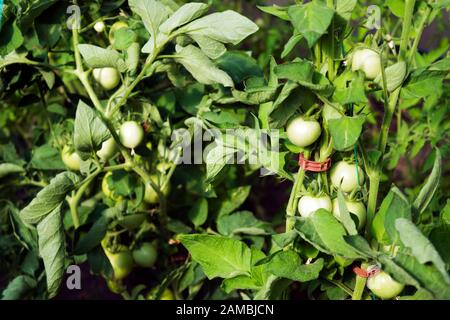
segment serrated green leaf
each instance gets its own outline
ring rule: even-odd
[[[71,172],[63,172],[51,180],[49,185],[40,191],[27,207],[20,212],[20,217],[26,224],[37,224],[53,211],[64,201],[67,194],[74,189],[76,185],[80,180],[79,176]]]
[[[225,237],[217,236],[195,234],[197,235],[183,235],[179,236],[181,243],[185,246],[192,256],[192,259],[200,264],[208,278],[211,279],[218,277],[227,279],[242,275],[250,276],[251,272],[251,263],[252,255],[251,251],[243,242]]]
[[[75,121],[74,138],[74,144],[81,159],[87,160],[97,151],[101,148],[103,142],[109,139],[111,136],[110,132],[102,121],[97,115],[94,110],[87,105],[80,99],[77,109]]]
[[[289,7],[288,13],[291,21],[296,30],[305,37],[310,48],[314,46],[318,39],[324,35],[330,25],[334,15],[334,10],[331,9],[319,2],[314,1],[308,3]]]
[[[63,279],[65,267],[65,237],[61,214],[61,210],[62,204],[60,204],[37,225],[37,230],[39,242],[39,254],[43,260],[46,273],[47,291],[50,298],[54,297],[58,292]]]

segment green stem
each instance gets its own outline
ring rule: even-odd
[[[295,179],[294,183],[290,196],[287,208],[286,231],[286,232],[290,231],[294,229],[295,222],[294,218],[296,214],[297,204],[297,196],[301,189],[305,176],[305,172],[301,166],[298,171],[298,173]]]
[[[330,81],[333,81],[335,76],[335,63],[334,59],[335,49],[335,43],[334,39],[335,33],[335,29],[334,18],[331,25],[330,40],[330,47],[331,47],[328,53],[328,76]],[[332,9],[334,10],[335,6],[334,4],[334,0],[327,0],[327,6]]]
[[[79,202],[80,202],[83,195],[94,179],[103,171],[102,168],[98,168],[96,171],[85,179],[82,184],[77,190],[74,196],[68,201],[72,218],[75,230],[76,228],[77,230],[80,226],[80,221],[79,217],[78,208]]]
[[[425,13],[422,16],[422,18],[419,24],[418,31],[414,40],[413,46],[412,47],[410,51],[410,55],[408,60],[408,64],[410,65],[414,62],[415,54],[419,44],[422,37],[423,32],[431,13],[432,12],[431,7],[427,6]]]
[[[357,276],[356,277],[356,282],[352,297],[352,300],[361,300],[363,294],[367,279],[363,277]],[[362,269],[365,270],[367,269],[368,265],[367,263],[362,263],[361,266]]]

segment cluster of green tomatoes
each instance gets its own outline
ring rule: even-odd
[[[362,168],[356,163],[349,161],[341,160],[332,166],[329,176],[332,187],[336,190],[341,190],[345,195],[345,204],[352,217],[357,220],[357,227],[358,231],[363,231],[367,218],[367,212],[366,207],[363,201],[357,199],[356,195],[365,181],[365,174]],[[307,148],[313,145],[320,137],[323,131],[320,122],[313,117],[303,116],[294,117],[288,124],[286,130],[287,136],[290,142],[298,147]],[[308,217],[314,214],[318,209],[324,209],[331,213],[339,220],[341,215],[339,203],[337,198],[332,199],[324,190],[302,194],[298,202],[298,211],[301,217]],[[371,275],[367,281],[367,287],[377,296],[382,299],[391,299],[397,296],[403,291],[404,285],[397,282],[388,274],[381,269]],[[352,71],[360,70],[364,73],[367,79],[373,80],[381,74],[381,60],[379,55],[376,51],[369,49],[361,49],[354,52],[351,59],[351,63]],[[375,268],[374,265],[369,268]]]

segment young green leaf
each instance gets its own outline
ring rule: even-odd
[[[26,294],[37,286],[37,283],[35,279],[27,275],[19,275],[11,281],[8,285],[3,291],[1,296],[1,300],[18,300],[23,299]]]
[[[196,20],[181,28],[180,31],[189,35],[203,35],[223,43],[230,43],[235,45],[239,43],[250,35],[254,33],[258,30],[258,26],[247,18],[233,11],[229,10],[224,12],[211,14]]]
[[[305,37],[310,48],[314,46],[318,39],[324,35],[330,25],[334,15],[334,10],[329,8],[320,2],[316,1],[289,7],[288,13],[291,21],[296,30]]]
[[[310,243],[319,250],[332,255],[336,255],[351,259],[356,259],[361,257],[350,245],[345,242],[344,236],[347,235],[345,230],[339,221],[334,218],[332,214],[322,208],[307,218],[299,218],[296,223],[295,227],[297,231],[304,240]]]
[[[297,253],[292,250],[288,250],[286,251],[280,251],[274,254],[266,265],[267,271],[278,277],[282,278],[286,278],[295,281],[303,282],[307,282],[318,278],[319,274],[322,269],[324,265],[324,260],[320,258],[313,263],[309,264],[301,264],[301,260]]]
[[[7,163],[4,163],[0,164],[0,179],[12,174],[21,173],[25,171],[22,166],[17,165],[15,164]]]
[[[413,206],[418,210],[419,214],[423,213],[431,201],[439,185],[442,173],[442,158],[440,150],[436,147],[436,153],[434,165],[431,173],[427,181],[421,190],[419,194],[414,202]]]
[[[394,243],[398,238],[398,232],[395,226],[395,221],[399,218],[411,219],[411,208],[408,201],[398,188],[394,186],[391,189],[389,193],[383,201],[372,225],[372,233],[379,243],[387,245]]]
[[[274,6],[257,6],[258,8],[259,9],[264,12],[270,14],[279,18],[286,21],[290,21],[290,19],[288,13],[288,8],[290,7],[283,7],[276,5],[272,5]]]
[[[344,196],[341,190],[338,190],[338,194],[337,192],[338,197],[339,213],[339,217],[338,219],[343,225],[346,229],[349,235],[357,235],[358,233],[354,222],[350,215],[350,213],[348,210],[347,205],[346,205]]]
[[[78,153],[83,160],[87,160],[96,152],[101,148],[103,142],[109,139],[111,136],[109,131],[105,125],[97,115],[94,110],[87,105],[80,99],[77,109],[75,121],[74,136],[74,143]]]
[[[228,215],[224,215],[220,216],[217,222],[217,229],[222,235],[231,236],[240,234],[257,235],[265,235],[269,234],[273,231],[271,227],[266,223],[262,221],[257,219],[251,212],[247,211],[241,211]]]
[[[192,258],[202,266],[203,270],[209,279],[218,277],[227,279],[241,275],[245,275],[249,276],[251,272],[251,265],[252,255],[251,251],[243,242],[225,237],[218,236],[195,234],[197,235],[183,235],[179,236],[181,243],[185,246],[192,256]]]
[[[445,264],[441,257],[433,245],[421,232],[411,221],[403,218],[400,218],[395,221],[395,226],[399,233],[400,239],[405,246],[411,249],[412,253],[417,259],[420,263],[425,264],[428,262],[432,262],[441,273],[446,282],[450,285],[450,278],[447,272]]]
[[[47,290],[50,299],[58,293],[64,274],[65,264],[65,237],[61,214],[62,203],[37,224],[37,230],[39,242],[39,254],[43,260],[47,279]]]
[[[165,22],[160,25],[159,30],[164,33],[169,34],[174,30],[200,17],[206,13],[209,9],[209,5],[207,4],[192,2],[194,3],[188,3],[179,8],[176,12],[171,15]]]
[[[105,49],[97,46],[86,44],[79,44],[78,47],[81,54],[89,67],[94,68],[100,68],[109,67],[118,69],[123,71],[123,61],[120,54],[116,51],[111,49]]]
[[[399,87],[400,87],[404,80],[406,76],[407,69],[406,64],[405,62],[399,62],[389,67],[385,70],[387,86],[387,91],[392,92]],[[380,74],[375,80],[375,82],[379,84],[382,88],[383,86],[383,82],[382,77]]]
[[[218,212],[218,216],[228,215],[241,206],[249,196],[251,190],[251,186],[241,186],[236,188],[230,189],[227,192],[224,199],[221,199],[220,206]]]
[[[198,82],[209,85],[219,83],[226,87],[233,87],[234,85],[233,81],[229,75],[225,72],[216,67],[212,61],[199,49],[194,46],[190,45],[186,47],[177,46],[177,56],[176,61],[184,66]]]
[[[333,142],[336,149],[340,151],[344,151],[349,148],[353,146],[358,140],[361,134],[365,118],[364,116],[358,116],[352,117],[344,116],[337,119],[333,119],[329,120],[329,127],[330,133],[333,138]]]
[[[196,228],[197,228],[205,223],[208,217],[208,203],[207,199],[203,198],[200,198],[192,207],[189,211],[188,214],[189,219],[190,219]]]
[[[27,207],[20,212],[20,217],[26,224],[37,224],[45,218],[49,214],[55,210],[64,200],[67,194],[74,189],[75,186],[80,180],[79,176],[71,172],[63,172],[51,180],[49,185],[40,191]]]
[[[168,19],[172,11],[169,7],[165,6],[161,1],[153,0],[129,0],[128,3],[130,7],[133,12],[140,16],[146,29],[150,34],[152,38],[156,37],[158,33],[160,27],[162,23]]]
[[[193,40],[198,44],[202,52],[208,56],[209,58],[214,60],[219,58],[227,52],[227,50],[224,44],[220,42],[206,36],[200,35],[190,35]]]

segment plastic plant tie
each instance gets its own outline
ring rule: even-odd
[[[360,277],[364,278],[368,278],[375,275],[380,272],[380,268],[378,266],[374,266],[370,267],[366,270],[362,269],[361,268],[356,266],[356,267],[353,268],[353,272]]]
[[[306,171],[317,172],[324,172],[329,170],[331,166],[331,158],[329,158],[324,162],[319,162],[308,160],[306,160],[303,154],[300,154],[299,159],[299,165],[302,169]]]

